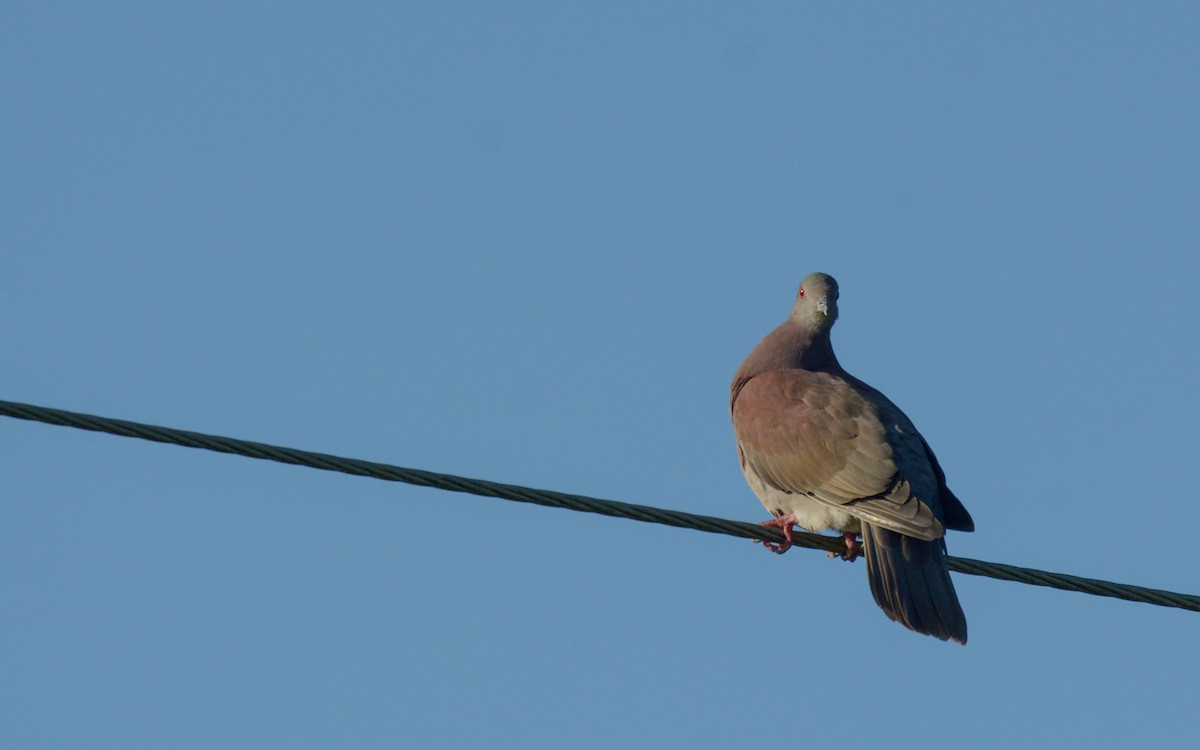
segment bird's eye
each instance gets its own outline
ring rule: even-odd
[[[804,299],[806,297],[806,293],[804,287],[800,287],[798,294],[798,295],[800,299]]]

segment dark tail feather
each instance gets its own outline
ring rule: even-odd
[[[943,539],[927,541],[907,536],[872,524],[861,523],[869,584],[875,600],[888,617],[915,631],[945,640],[950,639],[965,644],[967,640],[966,620],[951,581],[946,561]]]

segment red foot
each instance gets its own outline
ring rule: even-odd
[[[863,548],[862,543],[858,541],[856,533],[850,532],[846,532],[842,535],[846,549],[840,553],[831,551],[827,552],[827,556],[831,558],[839,557],[844,560],[852,562],[858,558],[862,553]]]
[[[783,531],[786,541],[782,544],[775,543],[767,540],[753,540],[762,544],[769,550],[778,554],[782,554],[793,546],[793,527],[795,523],[795,515],[790,513],[761,523],[762,526],[779,528]]]

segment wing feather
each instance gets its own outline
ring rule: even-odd
[[[760,374],[744,383],[733,404],[733,421],[740,449],[746,460],[765,482],[783,491],[808,495],[823,503],[842,507],[863,519],[909,536],[927,540],[940,538],[944,532],[938,495],[938,479],[922,439],[902,412],[878,392],[861,383],[831,373],[800,370],[780,370]]]

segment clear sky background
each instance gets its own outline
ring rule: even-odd
[[[588,3],[213,3],[5,3],[0,16],[0,398],[509,482],[758,522],[766,516],[737,469],[727,405],[730,375],[756,342],[786,316],[800,278],[819,269],[839,278],[842,316],[833,338],[844,366],[901,404],[931,443],[979,530],[949,537],[951,553],[1198,594],[1200,310],[1200,9],[1189,3]],[[1180,746],[1195,741],[1200,614],[955,575],[971,632],[967,648],[915,635],[888,621],[871,600],[863,570],[802,549],[778,558],[743,540],[358,478],[0,418],[0,743],[8,747],[622,747],[866,746],[948,748]]]

